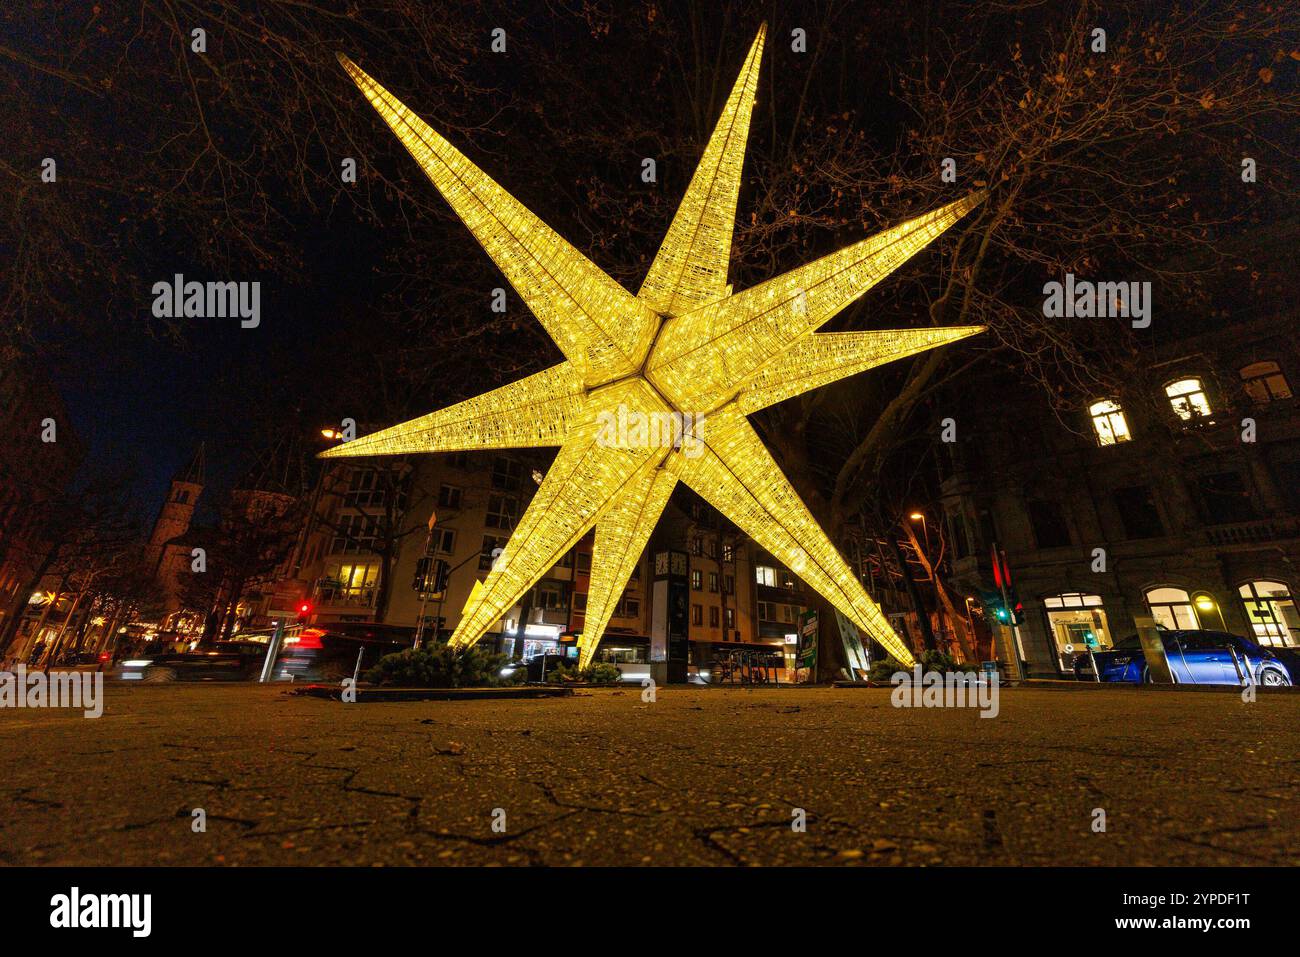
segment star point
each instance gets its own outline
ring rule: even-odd
[[[737,294],[727,280],[743,160],[766,33],[765,23],[755,38],[674,219],[636,297],[628,292],[545,224],[342,53],[340,63],[507,278],[564,354],[565,362],[499,389],[353,441],[322,454],[330,458],[482,449],[559,446],[557,456],[494,567],[474,590],[450,644],[466,648],[481,639],[591,528],[596,528],[586,622],[579,644],[581,666],[588,664],[677,481],[693,489],[907,666],[914,658],[790,484],[745,417],[754,411],[853,374],[978,333],[975,326],[832,333],[815,331],[982,202],[983,192],[971,195]],[[606,441],[604,427],[612,414],[630,412],[640,416],[700,422],[692,455],[678,434],[676,445]]]

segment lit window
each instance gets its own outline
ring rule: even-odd
[[[776,587],[776,572],[774,568],[769,566],[756,566],[756,580],[758,584],[772,587]]]
[[[1253,402],[1263,405],[1276,400],[1291,398],[1292,392],[1287,378],[1275,361],[1259,361],[1243,367],[1239,370],[1244,390]]]
[[[697,569],[691,571],[691,585],[692,589],[697,591],[702,589],[703,583],[702,572]]]
[[[1104,399],[1093,403],[1089,408],[1089,411],[1099,446],[1108,446],[1128,441],[1131,437],[1124,414],[1119,404],[1112,400]]]
[[[1208,418],[1211,414],[1211,408],[1199,378],[1187,378],[1166,385],[1166,392],[1175,413],[1181,420],[1190,421]]]
[[[1255,639],[1259,644],[1269,646],[1293,646],[1300,642],[1300,617],[1297,613],[1295,601],[1284,583],[1272,581],[1254,581],[1241,586],[1239,590]]]
[[[1188,592],[1182,589],[1171,587],[1161,587],[1148,590],[1144,596],[1148,607],[1156,624],[1170,630],[1194,630],[1200,628],[1199,620]]]

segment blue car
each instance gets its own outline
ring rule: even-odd
[[[1162,630],[1160,634],[1175,683],[1241,685],[1246,674],[1258,685],[1277,687],[1292,685],[1300,670],[1294,653],[1284,649],[1275,650],[1263,647],[1245,638],[1223,632],[1200,630]],[[1101,681],[1151,683],[1139,636],[1133,635],[1117,643],[1112,650],[1094,653]]]

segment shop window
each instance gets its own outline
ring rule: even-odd
[[[1195,608],[1187,591],[1171,587],[1161,587],[1149,590],[1144,594],[1145,601],[1157,625],[1170,630],[1181,630],[1198,629],[1200,625]]]
[[[1300,644],[1300,621],[1295,602],[1288,588],[1284,583],[1273,581],[1253,581],[1241,586],[1239,590],[1255,640],[1261,645],[1291,647]]]
[[[1038,500],[1026,503],[1035,540],[1039,549],[1063,547],[1071,545],[1070,532],[1060,506],[1053,502]]]
[[[1064,593],[1044,598],[1043,605],[1056,648],[1059,667],[1066,672],[1073,672],[1076,660],[1086,659],[1089,651],[1096,652],[1108,649],[1114,645],[1101,597],[1095,594]]]
[[[1146,486],[1133,486],[1116,489],[1112,495],[1127,538],[1138,539],[1159,537],[1166,534],[1154,502],[1150,488]]]
[[[1206,420],[1211,414],[1211,408],[1200,379],[1195,377],[1178,380],[1167,385],[1165,390],[1173,410],[1180,419],[1186,422]]]
[[[1251,493],[1241,472],[1223,472],[1198,476],[1197,483],[1206,522],[1210,524],[1227,524],[1254,521],[1258,515]]]
[[[1129,441],[1131,436],[1123,410],[1116,401],[1102,398],[1088,407],[1098,445],[1103,447]]]
[[[1276,361],[1259,361],[1242,367],[1239,371],[1244,390],[1252,401],[1262,405],[1273,401],[1292,398],[1292,392],[1288,380]]]

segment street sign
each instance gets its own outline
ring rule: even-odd
[[[816,662],[819,624],[817,609],[812,609],[800,614],[800,639],[798,656],[800,667],[811,668]]]

